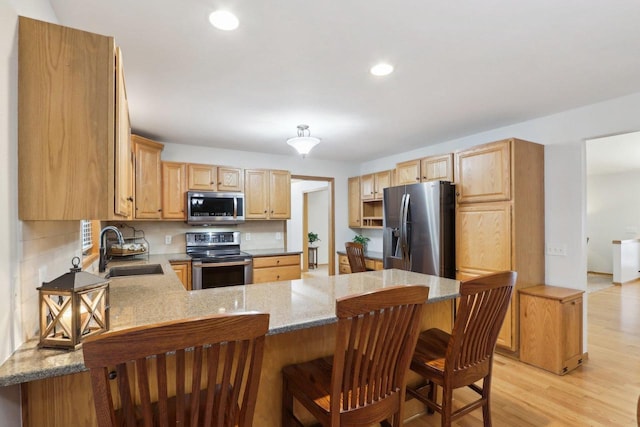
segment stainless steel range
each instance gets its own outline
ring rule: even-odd
[[[192,259],[192,286],[194,290],[239,285],[251,284],[253,280],[253,260],[250,254],[240,251],[240,232],[213,231],[209,232],[186,232],[186,252]]]

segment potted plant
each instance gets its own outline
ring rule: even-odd
[[[313,245],[316,241],[320,241],[320,240],[317,233],[311,232],[309,232],[308,235],[308,241],[310,245]]]
[[[370,241],[370,238],[365,236],[361,234],[356,234],[352,240],[353,242],[361,244],[363,246],[363,250],[366,251],[368,241]]]

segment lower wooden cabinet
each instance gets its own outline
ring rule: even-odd
[[[300,254],[291,254],[293,255],[271,256],[262,256],[253,258],[253,284],[285,280],[293,280],[301,278],[301,267]]]
[[[583,363],[583,306],[582,297],[583,291],[558,287],[541,285],[520,290],[520,360],[560,375],[565,374]]]
[[[182,283],[186,290],[192,290],[191,267],[191,261],[172,261],[171,264],[172,268]]]
[[[338,254],[339,270],[339,274],[350,274],[351,272],[349,261],[347,256],[342,254]],[[365,265],[368,270],[383,270],[383,263],[381,260],[372,258],[365,258]]]

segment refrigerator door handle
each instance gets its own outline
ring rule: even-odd
[[[406,193],[403,197],[402,210],[402,219],[401,217],[402,231],[403,263],[406,270],[410,270],[410,251],[408,239],[408,217],[410,198],[410,194]]]

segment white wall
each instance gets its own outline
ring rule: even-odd
[[[328,224],[329,202],[328,191],[326,186],[324,190],[307,192],[308,204],[308,231],[318,234],[320,241],[315,242],[314,246],[318,247],[317,254],[318,258],[317,260],[318,264],[328,264],[329,255],[328,246],[329,238],[328,240],[329,229]]]
[[[628,172],[588,176],[587,181],[587,234],[589,238],[588,247],[588,271],[613,274],[612,257],[612,240],[636,239],[640,234],[640,171],[626,171]]]

